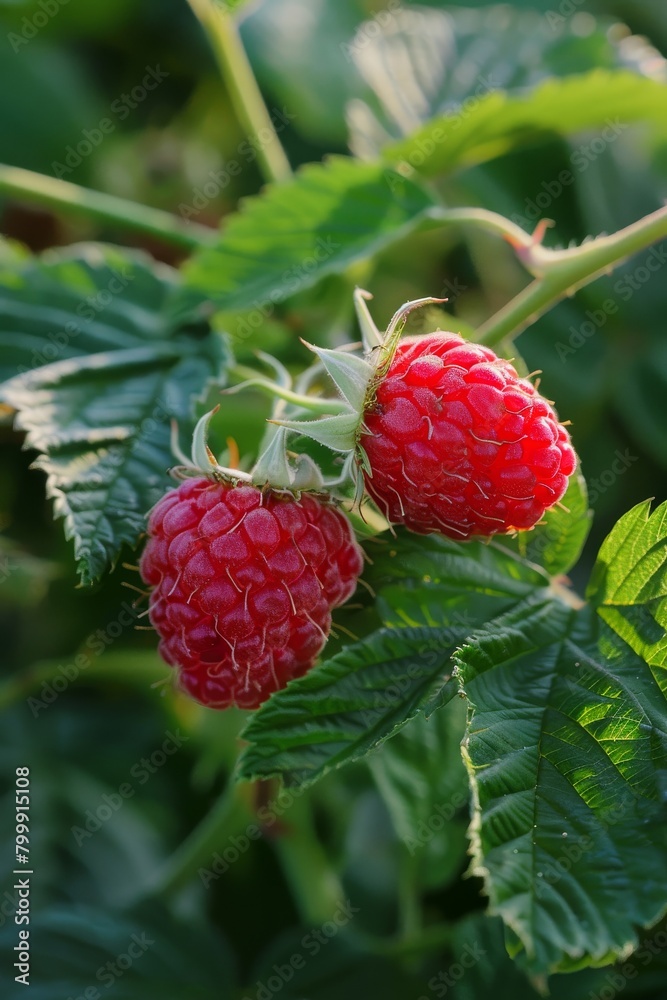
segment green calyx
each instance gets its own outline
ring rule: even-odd
[[[235,371],[244,380],[225,392],[229,394],[251,387],[269,394],[275,401],[256,464],[251,471],[229,468],[219,463],[207,443],[209,423],[219,407],[205,414],[195,426],[190,460],[181,451],[174,432],[172,448],[180,464],[171,470],[175,477],[207,476],[214,480],[236,484],[243,483],[290,493],[313,492],[320,494],[339,491],[352,483],[356,504],[360,503],[363,493],[363,480],[360,470],[370,473],[366,454],[361,443],[364,432],[364,415],[374,404],[377,388],[389,370],[409,313],[416,308],[445,300],[430,297],[407,302],[394,314],[384,334],[377,329],[366,304],[371,295],[362,289],[355,289],[354,303],[362,335],[362,344],[333,350],[303,342],[315,356],[315,361],[294,384],[290,373],[274,358],[259,351],[257,357],[273,371],[271,378],[239,365]],[[335,479],[326,479],[315,461],[306,455],[295,453],[288,448],[290,434],[307,437],[343,457],[341,472]],[[337,391],[337,395],[328,397],[313,391],[328,376]]]
[[[178,443],[176,426],[172,427],[172,450],[181,463],[170,470],[174,477],[180,479],[203,476],[218,482],[225,482],[235,485],[244,484],[297,494],[307,490],[321,494],[324,490],[324,480],[317,466],[308,456],[290,454],[286,448],[286,431],[277,427],[268,434],[264,449],[255,467],[249,472],[221,465],[217,460],[207,443],[209,425],[212,418],[219,410],[217,406],[200,418],[194,430],[190,458],[183,454]]]
[[[377,387],[386,375],[391,364],[409,313],[417,308],[445,300],[429,297],[407,302],[394,314],[385,332],[380,333],[371,316],[366,303],[372,296],[362,289],[355,289],[354,302],[362,337],[363,356],[345,348],[332,350],[305,343],[318,359],[299,381],[309,386],[325,373],[334,384],[339,395],[331,399],[290,391],[289,398],[282,392],[282,399],[306,412],[307,418],[300,414],[274,416],[271,422],[291,432],[303,435],[339,454],[356,457],[356,464],[366,468],[365,454],[360,442],[364,431],[364,415],[374,404]],[[347,460],[346,465],[355,480],[355,462]],[[266,389],[266,380],[259,380]],[[311,418],[312,413],[320,415]]]

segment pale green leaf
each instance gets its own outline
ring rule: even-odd
[[[405,161],[427,177],[487,161],[548,134],[568,135],[594,128],[624,128],[630,123],[646,126],[663,136],[667,135],[667,84],[622,70],[616,71],[594,70],[588,73],[559,79],[549,79],[528,92],[514,96],[500,90],[483,93],[463,114],[454,109],[424,125],[414,135],[386,147],[382,154],[389,163]]]
[[[269,302],[269,307],[312,285],[325,275],[341,272],[355,261],[372,256],[413,229],[433,205],[432,197],[417,184],[380,165],[365,164],[338,155],[321,164],[308,164],[287,182],[270,186],[261,194],[245,201],[239,213],[227,220],[217,243],[194,254],[184,267],[184,288],[176,295],[173,307],[177,312],[198,306],[205,297],[218,308],[229,312],[258,308]]]
[[[478,9],[460,6],[437,9],[397,7],[390,17],[381,17],[359,26],[357,35],[348,48],[352,61],[373,97],[360,90],[347,107],[351,149],[363,159],[376,159],[384,147],[413,135],[430,120],[445,119],[452,123],[452,132],[464,126],[486,95],[498,92],[511,98],[520,97],[547,79],[586,74],[592,70],[632,69],[637,75],[667,82],[667,64],[659,51],[645,38],[610,29],[611,21],[599,17],[582,32],[576,18],[556,7],[546,12],[494,4]],[[429,155],[429,146],[417,145],[414,166],[421,163],[418,154]]]

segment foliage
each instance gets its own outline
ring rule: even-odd
[[[12,858],[15,768],[31,768],[34,876],[32,992],[42,1000],[106,988],[100,972],[142,934],[153,942],[110,982],[118,997],[292,997],[441,996],[455,984],[459,995],[587,997],[606,988],[649,999],[665,990],[664,922],[667,893],[667,505],[665,495],[664,211],[667,160],[667,17],[661,5],[597,4],[597,14],[537,13],[527,5],[389,5],[383,13],[358,0],[264,0],[260,3],[133,5],[108,0],[97,24],[66,6],[26,45],[39,4],[0,4],[8,50],[0,71],[3,158],[49,176],[73,147],[67,180],[125,200],[122,214],[80,187],[17,190],[0,168],[4,238],[0,246],[0,414],[6,451],[0,488],[0,609],[7,666],[0,688],[0,762],[10,788],[0,838]],[[257,454],[266,411],[249,391],[231,397],[219,391],[246,376],[251,350],[270,351],[296,376],[309,362],[298,336],[327,349],[357,340],[351,296],[356,283],[370,289],[381,326],[403,301],[429,295],[449,301],[408,321],[407,333],[434,323],[492,343],[527,372],[543,368],[542,388],[568,419],[582,464],[563,501],[532,532],[464,544],[387,528],[375,510],[356,520],[369,560],[355,603],[339,611],[321,662],[250,715],[204,711],[174,690],[149,633],[134,632],[143,597],[132,607],[122,585],[136,586],[131,565],[109,572],[139,547],[150,507],[169,486],[174,421],[183,445],[203,411],[220,402],[211,430],[217,444],[238,436],[245,468]],[[252,99],[235,89],[241,35],[276,132],[243,134]],[[16,927],[2,907],[3,996],[13,997]],[[123,115],[111,110],[159,62],[167,77]],[[287,180],[270,177],[270,146],[281,142],[295,170]],[[543,216],[554,216],[555,233],[532,232]],[[223,91],[207,43],[228,71]],[[95,60],[76,55],[87,31]],[[22,445],[44,476],[28,473]]]

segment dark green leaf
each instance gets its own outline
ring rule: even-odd
[[[534,598],[484,628],[455,656],[471,707],[466,753],[478,808],[472,826],[476,872],[485,876],[492,910],[502,915],[517,939],[532,970],[542,973],[604,962],[628,952],[637,939],[636,927],[650,925],[664,912],[667,895],[667,704],[647,664],[588,607],[577,611],[549,598]]]
[[[465,708],[459,698],[454,700],[427,719],[419,714],[369,757],[369,765],[392,819],[396,833],[415,862],[414,868],[421,885],[431,888],[441,886],[451,879],[461,867],[467,846],[465,833],[469,795],[468,779],[461,757],[460,746],[465,724]]]
[[[221,339],[203,327],[172,329],[163,313],[165,298],[176,282],[176,273],[137,253],[96,245],[83,245],[66,250],[50,251],[40,259],[5,268],[0,274],[0,337],[6,381],[0,387],[0,400],[17,410],[16,428],[27,431],[26,446],[41,453],[35,464],[47,474],[47,492],[54,500],[55,517],[64,517],[66,537],[73,538],[82,582],[88,583],[98,578],[108,563],[115,561],[124,542],[134,545],[145,526],[145,514],[167,487],[166,470],[173,462],[170,445],[170,420],[178,420],[185,435],[192,423],[194,401],[211,379],[221,379],[226,356]]]
[[[233,993],[233,960],[225,941],[203,924],[175,922],[156,908],[145,908],[129,915],[110,914],[89,906],[58,906],[30,916],[30,942],[39,953],[32,958],[29,992],[33,1000],[61,1000],[82,995],[101,996],[108,990],[119,1000],[144,1000],[161,997],[178,1000],[231,1000]],[[9,920],[0,933],[0,950],[5,971],[11,969],[15,956],[12,950],[17,942],[17,927]],[[19,996],[13,980],[14,972],[4,971],[0,973],[0,985],[4,984],[3,997]]]
[[[198,305],[204,295],[223,311],[238,311],[278,302],[332,273],[341,272],[353,262],[371,256],[415,227],[434,202],[422,188],[391,170],[336,155],[323,164],[308,164],[290,181],[268,187],[263,194],[246,200],[240,212],[232,217],[223,230],[218,244],[197,252],[184,267],[185,287],[175,298],[176,311]]]
[[[239,767],[240,778],[252,779],[280,775],[286,784],[306,786],[333,769],[363,756],[398,730],[420,711],[428,714],[456,694],[450,679],[450,658],[455,647],[465,635],[458,629],[405,629],[396,630],[383,629],[352,645],[276,694],[257,711],[242,734],[251,745],[244,750]]]
[[[460,543],[438,535],[420,536],[399,528],[394,540],[383,543],[372,551],[373,564],[367,569],[366,577],[377,591],[379,611],[385,623],[394,627],[409,625],[454,626],[469,634],[475,626],[489,620],[548,583],[548,577],[501,541]]]

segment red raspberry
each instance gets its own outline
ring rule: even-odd
[[[568,434],[552,408],[528,380],[520,378],[513,366],[488,348],[466,342],[458,334],[439,332],[401,340],[385,378],[378,385],[373,403],[363,416],[368,435],[361,439],[373,473],[365,475],[366,487],[390,522],[402,523],[417,533],[439,532],[457,540],[530,528],[562,497],[577,461]]]
[[[204,478],[190,478],[164,496],[151,511],[148,528],[149,538],[139,566],[143,580],[151,587],[150,618],[161,638],[159,649],[167,663],[180,668],[179,685],[200,703],[219,709],[235,704],[243,708],[255,708],[294,677],[304,674],[313,664],[329,636],[332,609],[344,603],[354,591],[363,560],[349,521],[339,510],[304,493],[299,499],[245,485],[234,486]]]

